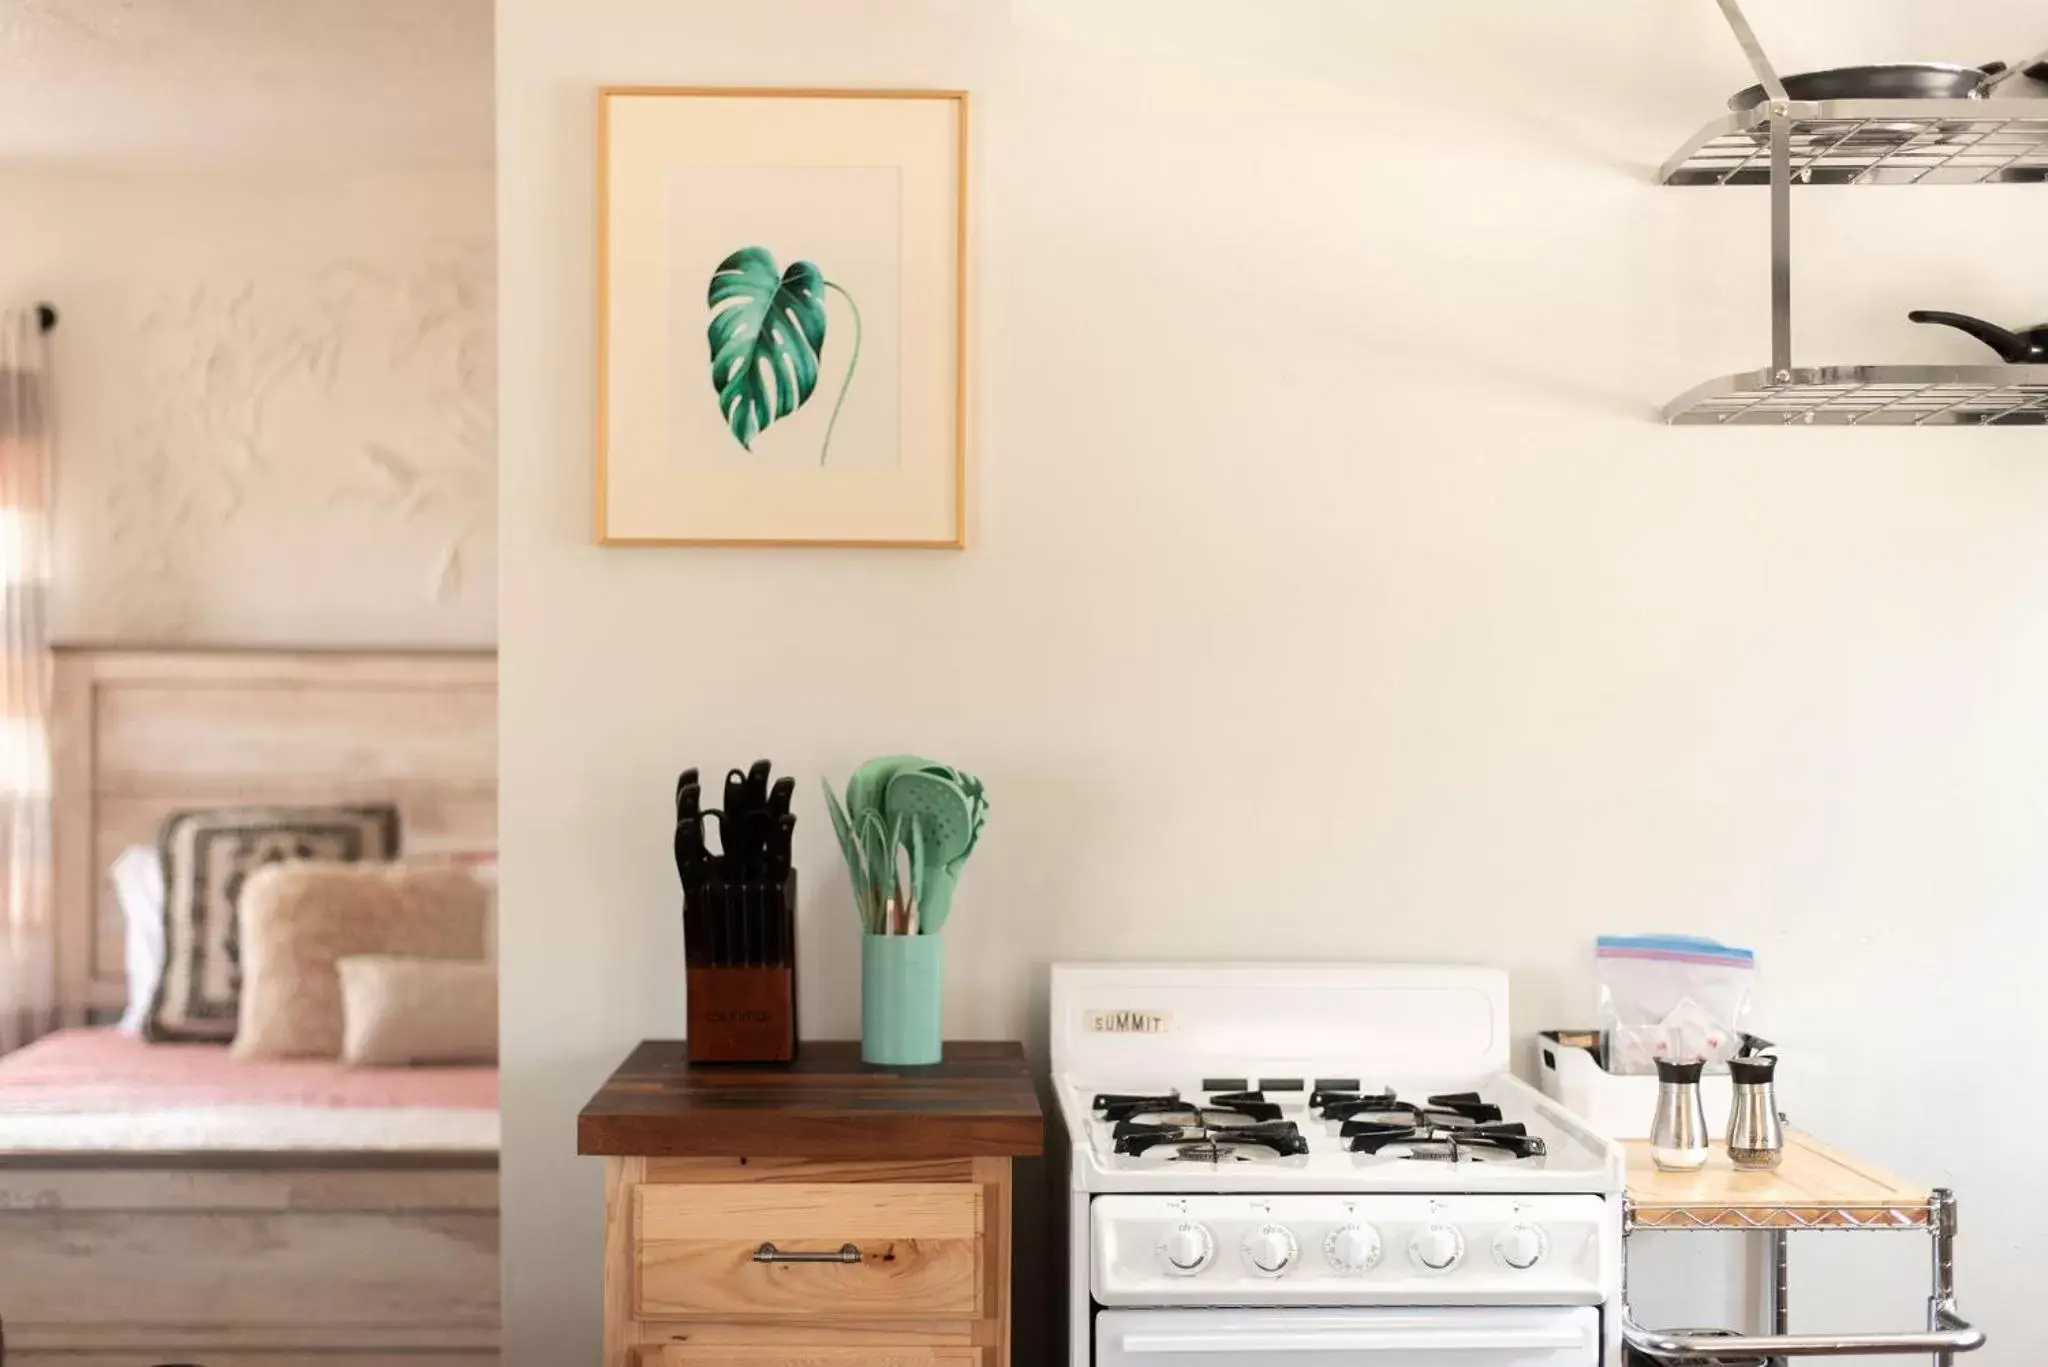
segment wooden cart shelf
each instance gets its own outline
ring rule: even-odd
[[[1936,1367],[1953,1367],[1955,1355],[1980,1349],[1986,1336],[1962,1318],[1956,1306],[1953,1257],[1957,1223],[1953,1193],[1915,1187],[1872,1165],[1853,1159],[1802,1133],[1787,1130],[1782,1165],[1768,1172],[1735,1169],[1721,1144],[1714,1147],[1706,1168],[1688,1174],[1657,1171],[1646,1142],[1627,1143],[1628,1185],[1624,1232],[1685,1230],[1751,1233],[1768,1243],[1770,1273],[1763,1333],[1726,1336],[1695,1330],[1658,1330],[1639,1324],[1628,1304],[1625,1253],[1621,1335],[1634,1356],[1668,1364],[1732,1363],[1870,1354],[1930,1354]],[[1911,1230],[1930,1238],[1933,1256],[1926,1331],[1910,1333],[1793,1335],[1789,1331],[1789,1241],[1792,1231]]]
[[[1634,1227],[1648,1229],[1724,1229],[1728,1230],[1926,1228],[1935,1209],[1931,1191],[1914,1186],[1873,1165],[1849,1157],[1806,1134],[1788,1130],[1782,1166],[1769,1172],[1735,1169],[1718,1143],[1705,1169],[1690,1173],[1662,1172],[1653,1167],[1647,1142],[1628,1143],[1628,1189]]]

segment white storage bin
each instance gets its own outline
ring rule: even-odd
[[[1578,1038],[1597,1038],[1598,1031],[1544,1031],[1537,1038],[1540,1089],[1606,1137],[1618,1140],[1647,1140],[1654,1116],[1659,1081],[1654,1074],[1618,1076],[1606,1072],[1593,1049],[1560,1042],[1560,1035]],[[1718,1135],[1726,1124],[1733,1102],[1732,1081],[1724,1067],[1722,1072],[1705,1074],[1700,1082],[1701,1097],[1710,1133]],[[1754,1041],[1755,1048],[1769,1048],[1764,1041]]]

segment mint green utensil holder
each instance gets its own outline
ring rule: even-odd
[[[862,946],[862,1058],[865,1063],[900,1066],[930,1065],[942,1061],[941,1020],[943,977],[942,937],[935,935],[896,936],[865,934]]]

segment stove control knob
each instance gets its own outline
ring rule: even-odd
[[[1214,1254],[1213,1236],[1205,1225],[1195,1221],[1183,1221],[1166,1231],[1158,1246],[1159,1257],[1169,1275],[1192,1276],[1209,1266]]]
[[[1426,1227],[1416,1232],[1411,1241],[1409,1251],[1414,1262],[1425,1270],[1439,1272],[1449,1271],[1459,1263],[1465,1251],[1463,1237],[1456,1228],[1440,1224]]]
[[[1324,1242],[1325,1257],[1331,1268],[1340,1274],[1357,1275],[1370,1270],[1379,1262],[1382,1252],[1382,1244],[1377,1231],[1370,1225],[1346,1224],[1330,1231]]]
[[[1242,1243],[1242,1253],[1248,1266],[1261,1275],[1278,1276],[1286,1272],[1294,1263],[1298,1254],[1298,1243],[1291,1231],[1284,1226],[1268,1223],[1246,1235]]]
[[[1494,1238],[1493,1249],[1496,1258],[1504,1267],[1515,1270],[1529,1270],[1540,1262],[1547,1252],[1547,1239],[1542,1230],[1531,1225],[1521,1224],[1502,1229]]]

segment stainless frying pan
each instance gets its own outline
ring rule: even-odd
[[[1782,79],[1790,100],[1801,102],[1866,99],[1981,99],[2009,72],[2007,63],[1996,62],[1977,67],[1937,64],[1910,64],[1859,66],[1795,74]],[[1746,112],[1764,103],[1768,95],[1760,84],[1733,95],[1727,104],[1733,112]]]
[[[1978,100],[1988,98],[2018,74],[2002,61],[1975,67],[1928,63],[1850,67],[1797,74],[1783,78],[1788,97],[1796,103],[1850,100]],[[1963,120],[1932,125],[1923,120],[1906,122],[1859,122],[1852,131],[1837,133],[1837,146],[1862,148],[1892,146],[1930,135],[1945,143],[1965,134],[1971,125]],[[1760,84],[1744,90],[1729,99],[1729,108],[1739,113],[1753,111],[1766,102],[1766,93]],[[2024,74],[2033,81],[2048,80],[2048,58],[2025,67]],[[1761,126],[1755,132],[1760,141],[1769,136]]]

